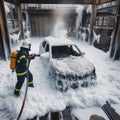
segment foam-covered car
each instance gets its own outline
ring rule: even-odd
[[[86,58],[83,52],[79,49],[75,43],[68,39],[64,38],[59,39],[52,37],[46,37],[41,41],[39,49],[40,55],[41,60],[43,61],[43,65],[47,68],[47,72],[48,70],[51,77],[55,81],[55,85],[57,89],[61,91],[65,91],[69,88],[73,88],[74,89],[83,86],[83,87],[95,84],[96,79],[96,75],[95,66],[88,60]]]

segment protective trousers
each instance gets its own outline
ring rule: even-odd
[[[23,84],[25,80],[26,77],[28,80],[28,86],[30,87],[34,87],[33,84],[33,77],[32,73],[28,70],[28,74],[21,76],[17,76],[17,81],[14,92],[15,95],[19,96],[20,91]]]

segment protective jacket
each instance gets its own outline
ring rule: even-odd
[[[18,52],[17,61],[16,68],[16,72],[17,76],[22,76],[26,75],[28,70],[29,64],[29,54],[28,49],[24,48],[21,47],[20,51]]]

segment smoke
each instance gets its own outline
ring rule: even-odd
[[[91,5],[83,5],[85,6],[81,5],[76,9],[77,16],[76,23],[76,29],[77,31],[79,27],[81,23],[82,25],[82,19],[83,13],[85,10],[88,15],[90,13],[91,15]]]
[[[76,29],[77,31],[82,21],[82,17],[84,6],[80,5],[76,10],[77,15],[76,24]]]
[[[55,23],[54,26],[53,30],[52,35],[56,37],[65,37],[67,33],[66,22],[65,24],[65,19],[68,14],[70,14],[70,9],[64,8],[58,8],[54,10]],[[76,8],[77,18],[76,19],[75,28],[76,32],[82,23],[83,10],[84,11],[86,11],[86,13],[91,13],[91,6],[90,5],[88,6],[86,5],[82,6],[84,5],[78,5],[80,6]]]
[[[55,37],[65,37],[67,33],[67,29],[65,23],[65,17],[69,14],[69,10],[68,12],[67,8],[58,8],[60,9],[55,9],[54,13],[55,21],[54,27],[52,35]]]
[[[57,38],[61,37],[65,37],[67,32],[67,30],[66,30],[64,21],[61,17],[61,19],[57,19],[57,20],[54,27],[53,34],[54,37],[59,37]]]

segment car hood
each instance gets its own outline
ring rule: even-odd
[[[82,75],[82,76],[86,74],[90,74],[95,68],[93,64],[84,57],[68,57],[70,58],[58,59],[53,59],[51,62],[51,63],[54,69],[55,67],[56,71],[58,71],[62,73],[66,73],[70,74],[70,73],[74,74],[72,73],[77,74]]]

